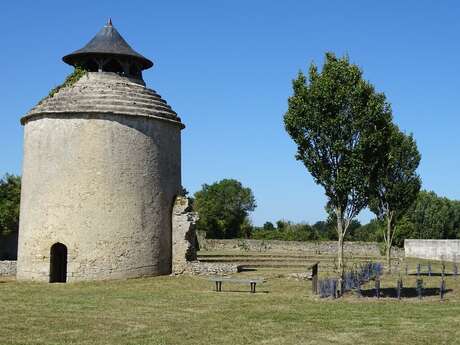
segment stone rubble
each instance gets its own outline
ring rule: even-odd
[[[0,277],[8,277],[13,276],[13,278],[16,274],[16,261],[0,261]]]

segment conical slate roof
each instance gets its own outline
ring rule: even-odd
[[[93,55],[114,55],[128,57],[138,61],[144,70],[153,66],[153,62],[143,56],[132,49],[129,45],[115,28],[110,20],[108,24],[103,27],[96,35],[93,39],[82,48],[73,52],[63,57],[63,61],[71,65],[77,65],[82,58]]]

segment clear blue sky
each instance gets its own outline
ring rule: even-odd
[[[460,109],[460,3],[455,1],[230,1],[85,1],[7,1],[0,4],[0,29],[2,33],[0,99],[0,173],[20,173],[22,161],[22,130],[18,119],[53,87],[61,83],[72,69],[61,61],[62,56],[81,47],[112,17],[115,26],[133,48],[154,61],[155,67],[143,73],[148,86],[159,92],[179,114],[187,126],[183,133],[183,185],[191,192],[197,191],[203,183],[210,183],[225,178],[236,178],[254,191],[258,206],[252,217],[255,224],[282,219],[312,222],[325,218],[323,189],[315,184],[306,169],[294,159],[295,147],[284,130],[282,119],[291,90],[291,81],[300,69],[305,70],[312,61],[321,64],[326,50],[347,55],[364,70],[365,78],[386,94],[393,107],[395,120],[404,131],[413,132],[422,155],[420,170],[424,187],[449,198],[460,199]],[[371,215],[365,211],[359,218],[366,222]]]

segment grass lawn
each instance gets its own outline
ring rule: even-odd
[[[0,321],[0,344],[130,344],[134,345],[151,344],[208,344],[212,345],[263,344],[405,344],[460,344],[460,278],[448,277],[446,301],[439,301],[439,296],[433,295],[420,301],[416,297],[399,301],[393,298],[359,298],[351,294],[339,300],[321,300],[310,293],[311,283],[287,278],[287,270],[275,269],[262,269],[252,272],[242,272],[241,276],[263,276],[269,281],[258,289],[258,293],[250,294],[248,286],[223,284],[223,293],[212,292],[213,285],[204,277],[160,277],[119,281],[89,283],[55,284],[20,283],[5,280],[0,285],[1,306]],[[386,276],[382,281],[382,288],[395,286],[397,276]],[[428,287],[439,287],[439,277],[423,277]],[[414,286],[415,276],[404,277],[405,286]]]

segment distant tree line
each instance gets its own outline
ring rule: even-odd
[[[275,223],[267,222],[261,227],[253,226],[251,233],[251,238],[254,239],[276,240],[293,241],[333,241],[337,240],[337,234],[335,226],[332,220],[319,221],[311,225],[307,223],[296,223],[284,220],[280,220]],[[360,221],[354,220],[350,226],[350,235],[349,240],[354,240],[353,235],[355,230],[361,227]]]
[[[401,217],[395,229],[393,245],[403,247],[405,239],[460,239],[460,201],[437,196],[434,192],[421,191],[412,205]],[[311,225],[306,223],[297,223],[281,220],[275,223],[267,222],[261,227],[253,227],[250,238],[259,239],[267,239],[303,241],[317,241],[328,240],[333,241],[337,240],[337,234],[335,222],[331,219],[319,221]],[[361,225],[359,221],[353,220],[350,224],[347,236],[347,241],[384,242],[383,233],[387,222],[374,218],[369,223]]]
[[[333,213],[325,220],[313,224],[303,223],[297,223],[287,220],[280,220],[274,223],[266,222],[261,226],[252,225],[248,214],[256,208],[255,198],[251,189],[243,186],[241,182],[233,179],[224,179],[212,184],[204,184],[201,190],[195,193],[193,205],[200,218],[197,225],[197,229],[205,232],[208,238],[244,238],[295,241],[336,241],[338,237],[336,226],[336,220]],[[460,239],[460,201],[437,196],[434,192],[420,191],[417,196],[414,203],[400,216],[395,228],[393,245],[402,247],[405,238],[420,239]],[[347,241],[384,242],[384,231],[387,225],[385,219],[376,218],[363,225],[356,219],[351,220],[347,232]]]

